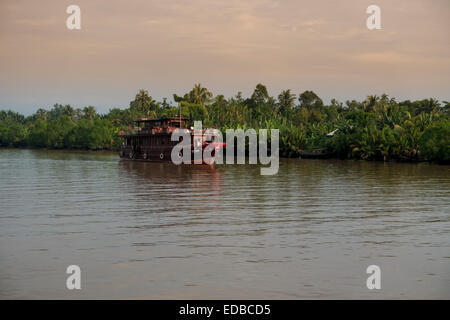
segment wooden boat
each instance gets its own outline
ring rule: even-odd
[[[133,129],[127,134],[121,131],[121,136],[124,140],[119,153],[121,159],[133,161],[145,161],[172,162],[171,155],[173,147],[179,143],[178,141],[171,141],[171,136],[174,131],[178,129],[184,130],[191,135],[191,158],[193,164],[194,152],[200,152],[200,145],[202,154],[206,147],[211,144],[215,148],[211,153],[211,157],[202,159],[204,164],[212,164],[216,154],[226,143],[214,142],[214,135],[210,141],[206,141],[203,134],[206,129],[202,130],[202,135],[194,135],[194,129],[184,128],[188,119],[179,117],[168,117],[158,119],[150,119],[142,118],[136,121]]]

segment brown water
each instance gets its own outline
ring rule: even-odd
[[[121,162],[116,154],[80,152],[19,150],[0,150],[0,298],[202,298],[207,299],[270,298],[450,298],[450,166],[364,162],[281,159],[278,176],[261,176],[258,166],[251,165],[225,165],[213,167]],[[69,291],[66,287],[66,267],[73,264],[81,266],[81,290]],[[381,290],[368,290],[366,269],[371,263],[381,267]]]

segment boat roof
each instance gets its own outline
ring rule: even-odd
[[[188,118],[172,117],[160,117],[162,118],[153,119],[141,118],[137,120],[134,121],[137,122],[146,122],[163,121],[181,121],[179,120],[185,121],[189,120]]]

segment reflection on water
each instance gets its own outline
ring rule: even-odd
[[[281,160],[279,174],[272,176],[261,176],[258,166],[243,165],[197,166],[119,161],[118,156],[110,153],[22,150],[0,150],[0,298],[337,298],[450,298],[450,254],[449,250],[450,214],[449,210],[450,166],[341,161]],[[76,292],[65,289],[66,267],[72,264],[80,265],[82,274],[82,289]],[[382,274],[382,290],[372,292],[366,288],[366,267],[372,264],[380,265]]]

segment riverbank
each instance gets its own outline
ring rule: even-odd
[[[374,162],[397,163],[406,163],[424,165],[450,165],[450,160],[444,161],[437,161],[431,162],[423,160],[394,159],[373,159],[371,160],[363,159],[341,158],[333,156],[324,158],[315,158],[307,157],[303,158],[300,156],[296,156],[286,157],[280,156],[281,159],[304,159],[321,161],[328,160],[337,160],[359,162],[359,161],[366,162]],[[80,153],[93,154],[103,154],[107,155],[111,154],[118,155],[118,151],[110,150],[69,149],[63,149],[41,148],[31,147],[0,147],[0,150],[36,150],[52,152]]]
[[[133,130],[135,120],[143,117],[148,118],[173,117],[179,116],[181,108],[182,116],[188,119],[188,126],[193,125],[194,120],[202,121],[204,127],[219,128],[223,134],[228,129],[256,130],[263,129],[278,129],[280,138],[279,145],[281,157],[298,157],[301,150],[327,149],[337,158],[373,160],[421,161],[448,163],[450,159],[450,103],[433,99],[398,102],[387,95],[371,96],[360,102],[353,100],[341,103],[333,99],[331,105],[326,105],[313,91],[306,91],[300,94],[296,104],[296,95],[285,89],[277,98],[268,96],[267,89],[262,84],[258,84],[252,96],[246,99],[239,95],[226,99],[221,95],[203,100],[193,100],[190,94],[183,96],[173,95],[178,107],[157,102],[152,99],[145,90],[140,90],[127,109],[112,108],[107,114],[98,114],[91,105],[82,109],[75,109],[68,105],[56,105],[50,110],[40,109],[28,118],[12,111],[0,111],[0,146],[6,146],[85,150],[117,150],[123,141],[118,133]]]

